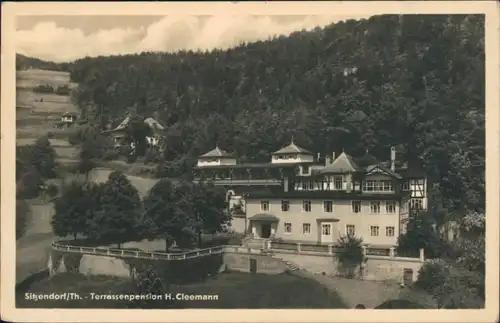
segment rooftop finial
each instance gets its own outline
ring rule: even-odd
[[[368,153],[368,149],[366,147],[365,152],[367,155]]]
[[[292,145],[294,145],[294,135],[292,135],[291,142]]]

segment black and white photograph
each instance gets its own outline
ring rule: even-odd
[[[490,1],[461,3],[419,2],[349,3],[302,2],[207,3],[118,3],[8,4],[2,14],[13,18],[2,24],[2,67],[9,62],[9,86],[2,86],[2,278],[3,318],[19,322],[50,319],[36,311],[51,309],[52,322],[63,319],[67,309],[78,309],[69,321],[103,309],[120,310],[105,319],[122,321],[140,317],[146,321],[165,320],[165,314],[149,319],[154,310],[291,310],[308,310],[303,321],[359,320],[408,321],[433,312],[421,320],[494,322],[498,313],[498,107],[498,5]],[[364,309],[336,316],[337,311],[315,320],[315,309],[343,310]],[[229,314],[212,315],[205,311],[199,320],[231,319]],[[417,314],[385,314],[377,309],[404,309]],[[277,314],[261,315],[259,321],[285,321]],[[456,316],[452,310],[477,310],[477,314]],[[288,311],[289,322],[300,317]],[[240,317],[251,320],[252,311]]]

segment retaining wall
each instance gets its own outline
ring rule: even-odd
[[[113,249],[105,247],[96,248],[67,246],[54,243],[48,266],[50,270],[51,275],[68,271],[77,272],[87,275],[109,275],[121,277],[133,277],[138,267],[150,266],[173,282],[196,279],[212,275],[225,270],[257,273],[276,274],[283,273],[287,267],[286,262],[290,262],[311,273],[333,276],[345,276],[346,270],[339,263],[331,249],[327,252],[322,252],[287,250],[272,250],[273,257],[265,254],[261,250],[238,246],[222,246],[176,254],[171,254]],[[409,258],[390,256],[367,255],[363,264],[354,270],[356,278],[367,280],[392,281],[402,283],[405,275],[412,281],[416,281],[418,277],[418,272],[424,262],[422,258]]]

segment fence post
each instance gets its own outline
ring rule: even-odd
[[[424,262],[425,258],[424,254],[424,250],[422,247],[420,250],[420,261],[423,262]]]
[[[333,253],[333,246],[334,245],[330,244],[328,246],[328,252],[331,256]]]
[[[395,249],[396,248],[392,247],[391,246],[389,256],[391,257],[395,257]]]
[[[297,252],[301,252],[301,243],[297,243]]]

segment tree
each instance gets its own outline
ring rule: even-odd
[[[73,181],[62,187],[61,195],[55,200],[54,205],[55,211],[51,221],[53,231],[56,236],[64,237],[71,234],[76,240],[77,234],[89,235],[89,220],[93,218],[95,212],[98,212],[100,208],[100,196],[101,186],[93,183],[82,183],[77,181]]]
[[[111,243],[117,243],[119,248],[123,242],[132,241],[139,237],[138,233],[141,219],[140,217],[142,209],[141,200],[138,191],[130,182],[124,174],[118,171],[115,171],[110,174],[106,183],[101,186],[99,211],[93,214],[89,222],[89,234],[90,238]]]
[[[47,136],[37,139],[32,148],[31,157],[31,164],[36,168],[40,175],[44,178],[54,178],[56,175],[55,171],[57,166],[56,159],[56,153],[49,140]]]
[[[179,242],[183,242],[189,234],[190,226],[192,222],[191,216],[192,214],[189,197],[185,195],[188,191],[185,187],[176,185],[171,181],[167,179],[163,179],[158,182],[150,191],[144,202],[144,206],[145,210],[144,214],[145,234],[149,239],[161,238],[165,239],[165,250],[168,251],[173,241]]]
[[[17,183],[17,194],[16,194],[19,198],[26,199],[30,199],[38,197],[41,192],[43,188],[44,183],[40,175],[37,170],[34,166],[29,166],[29,169],[25,170],[25,172]]]
[[[347,278],[353,278],[355,274],[354,272],[357,267],[362,264],[364,258],[363,247],[363,242],[362,238],[358,238],[352,235],[344,235],[339,238],[337,242],[337,246],[342,250],[335,256],[338,260],[340,265],[344,267],[347,271]]]
[[[192,201],[194,214],[193,215],[193,228],[194,228],[198,238],[198,247],[201,247],[202,241],[202,232],[213,233],[219,232],[231,221],[231,216],[229,212],[224,190],[216,187],[212,184],[201,183],[192,186]]]
[[[410,218],[408,223],[406,232],[398,237],[398,241],[397,252],[409,254],[413,256],[418,256],[419,250],[423,248],[427,257],[432,258],[439,256],[441,249],[441,242],[434,226],[433,218],[426,212],[420,212]]]
[[[26,201],[22,200],[16,200],[16,240],[20,239],[25,233],[31,213],[31,210],[29,205]]]
[[[149,125],[144,122],[143,118],[135,115],[132,115],[130,120],[126,128],[126,141],[133,143],[134,147],[134,154],[137,156],[144,156],[146,152],[147,144],[146,137],[152,135],[152,130]]]

